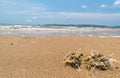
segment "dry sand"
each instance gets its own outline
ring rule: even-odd
[[[66,55],[72,52],[77,51],[80,47],[83,52],[89,52],[90,50],[94,50],[104,54],[114,54],[113,57],[119,61],[120,61],[120,38],[116,37],[117,38],[109,37],[104,38],[92,37],[0,37],[0,78],[120,78],[120,69],[115,70],[113,71],[100,71],[90,70],[92,71],[84,70],[85,69],[81,70],[75,69],[69,67],[65,67],[63,62],[65,55]],[[120,68],[120,64],[116,64],[119,68]]]

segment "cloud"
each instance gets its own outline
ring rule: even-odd
[[[93,23],[93,24],[97,22],[102,24],[103,23],[104,25],[104,22],[108,24],[111,23],[115,22],[114,24],[118,22],[119,22],[120,18],[120,13],[98,13],[92,12],[94,13],[86,12],[75,12],[59,11],[55,12],[55,11],[49,9],[51,8],[41,3],[38,4],[38,3],[19,2],[15,0],[0,0],[0,8],[1,12],[0,13],[2,17],[2,15],[3,13],[5,18],[3,18],[1,17],[2,20],[5,19],[5,20],[12,19],[13,22],[18,21],[18,24],[21,20],[22,24],[24,20],[25,23],[36,23],[34,24],[39,23],[66,23],[70,22],[68,23],[86,23],[84,24],[89,23],[87,24],[92,23]],[[103,4],[102,3],[100,7],[104,8],[109,6]],[[120,0],[115,0],[118,1],[114,3],[114,5],[118,5]],[[88,6],[86,5],[82,5],[81,8],[88,8]]]
[[[1,5],[9,5],[7,4],[13,5],[17,4],[15,1],[11,0],[12,1],[8,0],[0,0]]]
[[[114,5],[120,5],[120,0],[116,0],[114,3]]]
[[[38,19],[31,19],[32,21],[32,23],[38,23],[39,21],[39,24],[43,24],[44,22],[44,24],[49,23],[59,23],[63,24],[61,23],[67,24],[65,23],[69,24],[67,23],[78,24],[98,24],[113,25],[118,25],[120,18],[120,13],[91,13],[83,12],[85,13],[79,12],[45,12],[40,14],[34,17]],[[30,16],[33,17],[35,16]]]
[[[2,13],[7,14],[25,14],[29,13],[27,14],[32,13],[30,14],[37,12],[35,13],[48,10],[48,7],[45,5],[41,3],[37,4],[39,3],[32,3],[28,2],[30,3],[24,1],[20,1],[10,0],[0,0],[0,10],[2,10],[1,14]]]
[[[104,4],[101,4],[100,7],[102,8],[106,8],[108,6]]]
[[[81,8],[87,8],[89,6],[85,5],[82,5]]]
[[[37,19],[38,17],[37,16],[33,16],[32,19]]]
[[[33,22],[34,21],[30,19],[26,19],[28,20],[24,20],[29,23]]]
[[[87,18],[92,19],[109,19],[107,20],[114,18],[118,18],[119,17],[120,19],[120,13],[91,13],[83,12],[85,13],[79,12],[45,12],[43,13],[42,13],[36,16],[33,16],[31,17],[37,19],[42,18],[49,18],[53,19],[51,18],[56,19],[56,18],[59,19],[57,18],[61,19],[59,18],[68,19],[89,19]]]

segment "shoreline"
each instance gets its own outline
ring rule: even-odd
[[[80,28],[72,26],[71,27],[67,26],[68,27],[64,26],[60,27],[62,26],[23,26],[20,25],[16,26],[0,26],[0,36],[5,36],[3,35],[10,36],[109,36],[107,37],[112,36],[120,36],[120,32],[119,34],[120,28],[110,28],[108,27],[109,28],[99,27],[93,27],[95,26],[91,27],[93,26],[87,27],[80,27]]]
[[[120,36],[93,36],[89,35],[91,36],[86,36],[74,35],[30,35],[32,36],[28,35],[29,36],[25,35],[0,35],[0,37],[91,37],[96,38],[94,37],[99,38],[108,38],[106,37],[111,38],[119,38]]]

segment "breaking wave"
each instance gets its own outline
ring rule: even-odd
[[[90,26],[91,27],[87,26],[79,26],[81,27],[77,26],[41,26],[37,25],[39,26],[35,25],[0,25],[0,36],[98,36],[102,37],[100,36],[115,37],[113,36],[117,37],[120,36],[120,28],[118,27],[102,27],[98,26],[100,27]]]

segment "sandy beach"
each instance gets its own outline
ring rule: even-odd
[[[0,39],[0,78],[120,78],[120,64],[115,64],[119,69],[112,71],[100,71],[90,70],[92,71],[84,70],[79,70],[68,67],[65,67],[63,61],[65,56],[70,53],[78,50],[81,49],[81,52],[88,52],[93,50],[103,54],[110,55],[114,54],[113,55],[112,57],[119,61],[120,61],[120,37],[102,37],[104,38],[96,37],[91,37],[63,36],[39,36],[29,37],[5,36],[1,36]]]

